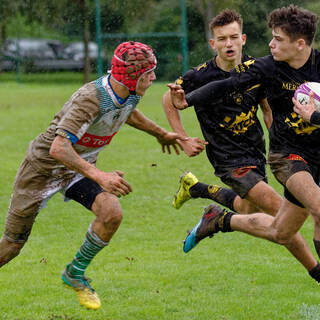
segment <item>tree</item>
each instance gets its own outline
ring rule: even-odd
[[[201,15],[203,20],[204,28],[207,41],[212,37],[211,32],[209,29],[209,24],[213,17],[217,15],[220,11],[226,8],[234,9],[237,10],[239,6],[242,2],[242,0],[235,1],[231,0],[226,0],[222,1],[216,0],[196,0],[192,1],[189,1],[189,5],[197,9]]]
[[[18,6],[19,2],[15,2],[10,0],[0,0],[0,32],[1,34],[0,45],[6,40],[7,36],[7,24],[10,19],[15,16]]]

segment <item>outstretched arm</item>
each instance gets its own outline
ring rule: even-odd
[[[188,137],[188,140],[180,140],[179,142],[187,156],[192,157],[197,155],[201,153],[204,149],[207,142],[199,138],[193,137],[189,137],[184,128],[182,124],[179,111],[173,106],[171,99],[171,94],[169,90],[163,95],[162,100],[163,108],[169,123],[173,131],[179,134],[184,137]]]
[[[162,145],[162,151],[171,154],[170,146],[172,146],[176,153],[176,154],[180,154],[179,150],[180,146],[180,140],[184,140],[188,139],[179,134],[170,132],[159,126],[154,122],[142,114],[139,110],[135,109],[131,114],[127,120],[126,123],[135,128],[144,131],[153,136],[157,138],[158,142]]]
[[[61,162],[68,168],[79,173],[88,178],[98,183],[104,190],[117,196],[126,195],[132,191],[130,184],[123,178],[124,173],[120,171],[106,172],[102,171],[97,168],[92,164],[81,158],[76,152],[73,147],[71,141],[64,137],[57,135],[54,140],[51,146],[50,151],[50,155],[55,159]]]
[[[197,104],[202,104],[206,102],[214,99],[219,98],[230,92],[231,92],[237,89],[234,86],[232,78],[231,78],[211,82],[185,95],[185,94],[181,86],[174,84],[167,84],[170,89],[172,100],[174,107],[181,110],[186,108],[190,106],[193,106]]]

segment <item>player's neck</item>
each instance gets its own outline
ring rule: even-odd
[[[236,59],[232,61],[228,61],[221,59],[219,55],[216,58],[216,63],[218,67],[224,71],[229,72],[237,65],[241,63],[241,56],[236,58]]]
[[[110,78],[110,86],[111,86],[113,90],[116,95],[123,99],[127,98],[130,94],[129,89],[123,85],[120,84],[114,80],[112,76]]]
[[[293,58],[286,62],[290,65],[289,66],[295,69],[298,69],[302,67],[308,60],[310,56],[312,48],[310,47],[306,47],[305,50],[302,51],[295,55],[294,56]]]

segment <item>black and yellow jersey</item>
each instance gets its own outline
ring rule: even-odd
[[[312,49],[310,56],[304,65],[298,69],[294,69],[284,62],[275,61],[272,56],[268,56],[247,61],[237,66],[230,72],[231,77],[224,81],[212,82],[193,92],[185,98],[190,106],[201,101],[211,100],[224,95],[235,90],[242,90],[250,87],[258,82],[266,88],[266,93],[268,101],[272,110],[273,118],[273,122],[270,131],[270,150],[273,152],[281,152],[301,155],[308,162],[318,165],[320,164],[320,129],[300,119],[293,110],[293,105],[292,98],[297,87],[304,82],[320,82],[320,53],[317,49]]]
[[[291,68],[287,63],[275,61],[272,56],[265,57],[258,59],[251,64],[247,69],[242,70],[235,70],[235,76],[240,85],[246,81],[242,75],[247,74],[246,76],[257,78],[257,74],[266,87],[267,98],[273,113],[273,124],[270,130],[270,150],[274,152],[284,152],[298,154],[307,160],[315,164],[320,164],[320,129],[300,119],[293,110],[293,105],[292,98],[296,89],[302,83],[311,81],[320,82],[320,52],[313,49],[310,57],[304,65],[298,69]]]
[[[265,143],[263,134],[263,130],[257,117],[258,102],[266,96],[261,84],[257,82],[247,90],[231,92],[219,98],[206,100],[194,105],[197,116],[204,138],[209,143],[206,148],[208,158],[215,168],[222,167],[236,167],[250,165],[260,165],[265,163]],[[216,64],[215,59],[212,59],[194,68],[190,69],[183,77],[176,80],[176,83],[182,86],[186,94],[191,92],[213,81],[226,79],[230,77],[230,73],[221,70]],[[243,62],[251,59],[247,56],[244,56]]]

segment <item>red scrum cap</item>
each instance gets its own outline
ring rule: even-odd
[[[142,43],[138,42],[131,41],[122,43],[115,49],[114,55],[112,59],[111,72],[112,77],[117,81],[121,83],[127,87],[131,92],[136,90],[139,79],[144,73],[155,69],[157,63],[155,55],[150,47]]]

